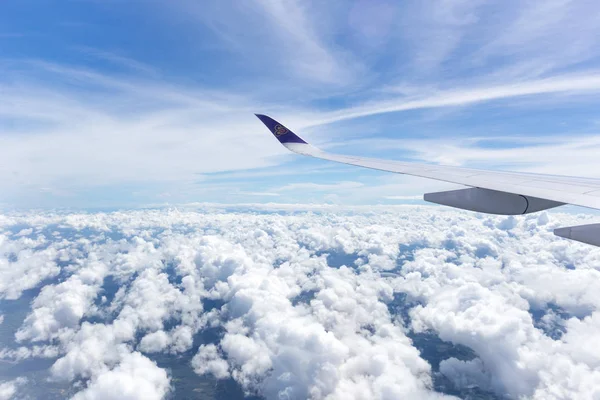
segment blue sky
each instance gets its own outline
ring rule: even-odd
[[[600,73],[600,5],[593,1],[338,1],[251,0],[247,1],[26,1],[4,1],[0,8],[0,205],[4,208],[125,207],[202,202],[235,203],[305,203],[392,204],[410,201],[424,192],[450,187],[440,183],[304,159],[285,152],[252,114],[256,112],[269,114],[318,146],[343,153],[476,167],[598,177]]]

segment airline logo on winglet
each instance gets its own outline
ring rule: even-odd
[[[278,137],[283,135],[287,133],[288,131],[288,129],[283,126],[279,124],[274,127],[274,135]]]
[[[294,143],[307,144],[304,140],[299,137],[292,131],[273,119],[265,115],[261,114],[255,114],[256,116],[269,130],[278,140],[282,144]]]

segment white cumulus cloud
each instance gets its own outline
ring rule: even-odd
[[[553,213],[518,217],[495,217],[424,206],[378,207],[307,207],[308,212],[286,212],[291,206],[267,206],[249,211],[224,212],[214,205],[198,210],[149,210],[91,214],[30,213],[1,216],[3,245],[46,261],[9,274],[41,276],[49,262],[61,270],[55,278],[31,284],[37,290],[18,328],[2,340],[1,359],[17,363],[27,358],[47,358],[52,364],[47,373],[51,380],[70,387],[75,399],[113,398],[162,398],[170,394],[185,395],[177,369],[169,368],[170,363],[181,362],[200,379],[227,380],[244,392],[266,398],[359,399],[432,398],[451,397],[445,384],[464,397],[475,390],[499,397],[564,398],[594,398],[600,385],[600,353],[594,350],[599,323],[600,249],[554,237],[554,227],[594,220],[591,216]],[[5,255],[7,262],[18,263],[14,255]],[[10,296],[16,301],[23,293],[20,289]],[[43,386],[34,376],[24,375],[30,381]],[[6,383],[6,392],[19,385]]]

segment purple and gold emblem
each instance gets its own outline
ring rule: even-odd
[[[278,124],[278,125],[275,126],[274,131],[275,136],[279,137],[287,133],[289,131],[283,126]]]

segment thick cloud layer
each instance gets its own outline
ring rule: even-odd
[[[89,214],[36,213],[0,216],[0,290],[3,321],[1,358],[14,364],[47,363],[44,379],[23,369],[21,379],[1,369],[0,397],[28,395],[25,379],[59,385],[74,399],[148,399],[184,395],[172,360],[184,360],[186,368],[198,374],[186,381],[209,379],[237,385],[244,393],[270,399],[419,399],[477,395],[495,398],[595,398],[600,396],[600,353],[595,345],[600,329],[600,249],[556,238],[551,233],[555,226],[587,222],[593,217],[567,214],[545,214],[523,217],[492,217],[438,208],[414,207],[355,209],[301,212],[156,210]],[[31,295],[20,314],[14,307]],[[205,397],[219,398],[219,394],[204,392]]]

